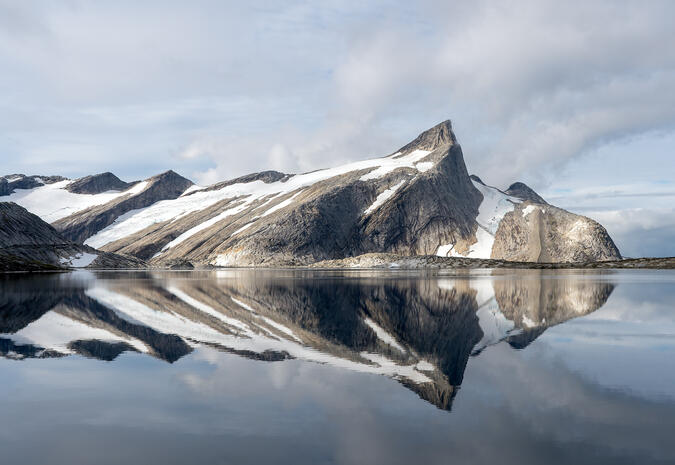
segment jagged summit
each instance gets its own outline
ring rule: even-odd
[[[521,182],[515,182],[509,186],[509,187],[506,191],[507,194],[521,199],[530,201],[534,203],[546,205],[548,204],[543,198],[527,185]]]
[[[446,120],[427,130],[418,135],[418,137],[397,151],[403,154],[416,150],[425,150],[432,151],[444,145],[453,145],[457,143],[456,137],[452,129],[452,125],[450,120]]]

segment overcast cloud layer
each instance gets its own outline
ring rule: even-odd
[[[171,168],[203,184],[258,170],[304,171],[392,152],[427,128],[447,118],[452,119],[470,170],[499,188],[521,179],[561,206],[603,221],[625,255],[675,255],[675,211],[671,205],[675,195],[675,47],[675,2],[578,1],[456,2],[441,1],[401,2],[180,2],[20,2],[0,0],[0,173],[62,174],[73,177],[109,170],[130,181]]]

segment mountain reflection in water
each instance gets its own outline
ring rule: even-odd
[[[0,356],[15,359],[62,357],[73,354],[113,362],[122,352],[135,351],[172,363],[191,352],[195,347],[205,346],[252,359],[273,362],[294,358],[327,364],[349,370],[390,376],[441,409],[450,409],[470,357],[479,355],[486,347],[505,340],[515,349],[524,348],[550,327],[601,308],[615,288],[610,282],[583,279],[583,275],[563,274],[555,279],[542,279],[540,271],[448,276],[421,276],[402,273],[379,275],[373,272],[229,271],[207,272],[108,273],[5,277],[0,283]]]

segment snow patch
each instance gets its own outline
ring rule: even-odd
[[[415,165],[416,169],[421,172],[425,172],[433,168],[434,164],[433,162],[420,162]]]
[[[361,177],[360,180],[365,181],[379,178],[397,169],[404,168],[415,168],[415,164],[427,156],[427,155],[432,152],[424,150],[415,150],[407,155],[396,158],[391,157],[379,159],[375,159],[381,163],[372,166],[377,168]]]
[[[528,317],[527,316],[523,316],[522,319],[524,326],[526,326],[528,328],[532,328],[537,326],[537,323],[536,323]]]
[[[403,186],[406,182],[406,180],[402,180],[402,181],[380,193],[375,200],[372,205],[367,208],[364,212],[366,215],[371,213],[376,210],[393,196],[399,188]]]

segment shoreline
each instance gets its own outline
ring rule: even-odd
[[[99,271],[206,271],[233,269],[268,270],[324,270],[328,271],[361,270],[421,270],[519,269],[544,270],[579,270],[600,269],[604,270],[637,269],[667,270],[675,269],[675,257],[632,258],[612,261],[551,263],[519,262],[489,259],[481,259],[450,257],[441,257],[429,255],[413,256],[404,256],[389,254],[372,253],[343,259],[322,261],[310,264],[296,265],[285,263],[220,267],[210,266],[152,266],[132,268],[97,267],[73,268],[56,268],[52,265],[45,264],[45,268],[36,267],[31,269],[8,269],[0,271],[1,274],[46,273],[61,273],[80,270]]]

